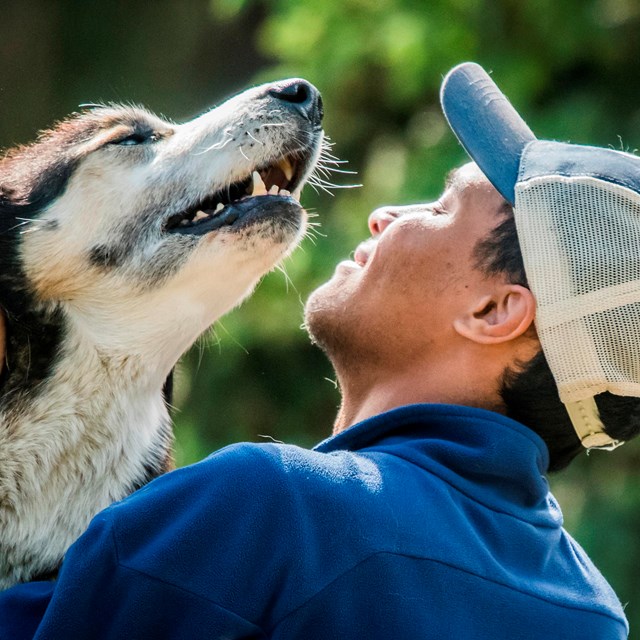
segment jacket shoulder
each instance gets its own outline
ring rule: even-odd
[[[375,487],[375,473],[370,463],[346,452],[327,454],[288,445],[262,444],[238,444],[222,449],[200,463],[167,474],[110,509],[118,561],[122,567],[189,591],[266,628],[289,613],[370,552],[366,536],[352,536],[348,530],[356,505],[363,502],[361,494]]]

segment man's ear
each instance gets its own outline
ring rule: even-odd
[[[4,314],[3,310],[0,307],[0,373],[2,373],[4,367],[6,354],[6,328]]]
[[[523,335],[531,326],[535,317],[535,300],[530,290],[523,286],[515,284],[502,284],[490,295],[484,296],[466,313],[461,317],[456,319],[453,325],[458,334],[480,344],[495,344],[507,342]]]

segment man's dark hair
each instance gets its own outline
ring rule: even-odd
[[[506,407],[507,415],[532,429],[544,440],[549,450],[550,458],[549,471],[555,471],[565,468],[580,452],[584,450],[570,420],[564,404],[560,400],[556,384],[544,354],[541,349],[531,360],[509,369],[504,373],[501,389],[501,395]],[[475,250],[476,266],[487,275],[505,275],[511,283],[528,286],[512,208],[505,202],[502,212],[504,217],[488,236],[477,243]],[[607,433],[614,439],[627,441],[640,433],[640,398],[622,397],[605,392],[596,396],[596,402]]]

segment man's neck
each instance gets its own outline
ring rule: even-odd
[[[342,401],[332,432],[336,434],[357,423],[389,410],[402,406],[418,403],[433,403],[454,404],[482,408],[504,413],[504,406],[497,381],[500,377],[485,369],[480,376],[477,372],[470,373],[467,368],[447,364],[425,370],[424,368],[408,368],[402,371],[388,372],[378,375],[342,376],[338,372],[338,377],[342,393]]]

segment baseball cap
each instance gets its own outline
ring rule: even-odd
[[[499,192],[512,206],[527,278],[537,303],[536,328],[544,353],[571,421],[584,447],[611,450],[624,443],[607,435],[594,398],[605,391],[620,396],[640,397],[640,158],[628,153],[604,148],[539,140],[482,67],[469,61],[454,68],[446,76],[441,87],[441,104],[447,120],[463,147]]]

